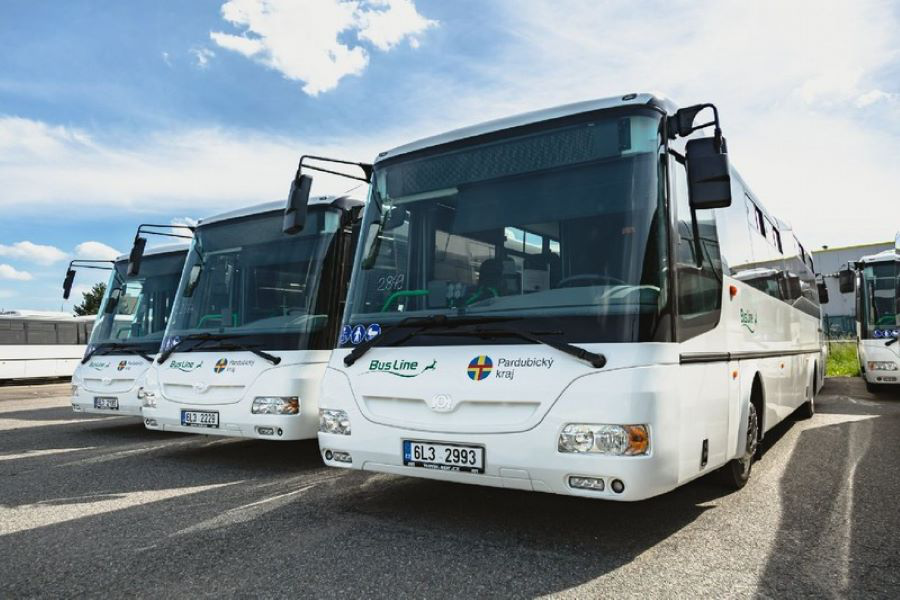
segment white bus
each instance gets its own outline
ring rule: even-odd
[[[165,244],[148,250],[141,263],[139,273],[135,273],[128,256],[121,256],[111,263],[111,273],[86,351],[72,376],[72,394],[71,403],[74,411],[99,414],[141,416],[141,404],[137,392],[149,367],[159,350],[188,248],[187,243]],[[65,287],[70,287],[75,272],[70,268]]]
[[[840,287],[842,294],[856,290],[857,347],[861,369],[868,391],[875,393],[889,389],[900,390],[900,300],[900,233],[896,238],[895,249],[864,257],[855,262],[852,270],[848,269],[840,272]]]
[[[700,105],[678,110],[670,101],[644,93],[584,102],[503,119],[418,141],[377,156],[344,318],[344,334],[325,375],[320,403],[320,450],[327,465],[459,482],[618,500],[638,500],[660,494],[715,470],[736,489],[746,484],[761,436],[797,409],[811,416],[823,371],[819,309],[811,263],[730,166],[714,106]],[[716,125],[714,137],[685,139],[694,129]],[[713,122],[693,126],[697,113],[714,113]],[[369,340],[357,332],[380,331]]]
[[[144,423],[149,429],[275,440],[315,439],[318,423],[317,401],[322,375],[337,338],[353,254],[354,224],[358,225],[362,201],[343,197],[322,197],[311,200],[304,226],[288,225],[284,202],[268,203],[200,220],[181,280],[162,352],[148,375],[142,394]]]
[[[71,377],[84,352],[93,322],[94,316],[77,317],[64,313],[21,310],[0,312],[0,381]]]

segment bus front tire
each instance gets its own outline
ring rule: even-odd
[[[731,460],[719,470],[719,478],[722,484],[729,489],[738,490],[746,485],[750,477],[753,462],[758,448],[759,438],[759,429],[757,413],[755,404],[751,402],[748,408],[748,417],[745,450],[743,456]]]
[[[809,399],[800,406],[797,411],[797,418],[802,419],[809,419],[813,417],[815,413],[815,389],[817,376],[817,372],[814,371],[809,397]]]
[[[879,384],[868,382],[870,381],[865,381],[866,390],[871,394],[878,394],[883,391],[883,386]]]

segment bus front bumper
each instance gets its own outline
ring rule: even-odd
[[[251,401],[245,400],[232,404],[214,404],[196,405],[178,404],[161,398],[155,407],[143,406],[144,427],[152,430],[279,441],[315,439],[318,422],[315,406],[309,409],[301,403],[300,414],[286,415],[251,414]],[[218,412],[218,426],[214,427],[182,424],[182,411]]]
[[[112,393],[88,390],[80,386],[78,390],[71,398],[71,404],[74,412],[94,414],[109,416],[127,416],[142,417],[142,412],[141,402],[137,397],[134,389],[121,393]]]

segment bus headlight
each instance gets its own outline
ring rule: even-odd
[[[868,361],[867,366],[868,370],[894,371],[899,370],[895,362],[889,361]]]
[[[330,409],[319,409],[319,432],[345,435],[351,435],[351,427],[347,411]]]
[[[157,398],[156,393],[149,391],[145,387],[140,387],[137,392],[137,398],[141,400],[143,407],[150,408],[156,408],[157,404]]]
[[[251,410],[252,414],[291,415],[299,414],[300,410],[299,401],[299,397],[273,397],[267,396],[265,397],[255,397],[252,403]]]
[[[646,425],[579,424],[567,424],[560,434],[558,442],[558,451],[565,453],[594,453],[607,455],[628,456],[635,456],[648,454],[650,447],[649,431]]]

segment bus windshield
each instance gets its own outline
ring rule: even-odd
[[[895,332],[900,326],[900,263],[894,262],[867,264],[863,270],[864,298],[862,309],[868,336],[878,338],[895,336]]]
[[[226,334],[230,341],[267,350],[329,349],[334,340],[327,339],[329,314],[320,314],[317,300],[324,261],[340,224],[341,215],[338,209],[310,207],[304,231],[294,236],[282,232],[283,213],[271,211],[250,216],[202,225],[197,229],[192,248],[188,255],[163,348],[170,348],[187,335],[207,333]]]
[[[159,350],[184,263],[186,250],[161,254],[149,254],[142,260],[140,274],[134,277],[127,276],[128,260],[116,261],[95,321],[89,344],[89,350],[102,351],[104,346],[123,344],[136,350],[152,354]]]
[[[660,317],[667,305],[665,213],[662,194],[660,116],[651,110],[590,113],[564,125],[548,124],[524,133],[508,132],[486,141],[466,142],[387,160],[376,166],[370,200],[366,208],[343,329],[372,325],[389,326],[407,317],[443,314],[450,318],[461,315],[514,317],[531,329],[545,325],[574,342],[621,342],[657,340],[666,335]],[[435,337],[434,344],[453,344],[452,339]],[[429,344],[428,336],[419,336],[415,343]],[[343,346],[357,341],[341,336]]]

